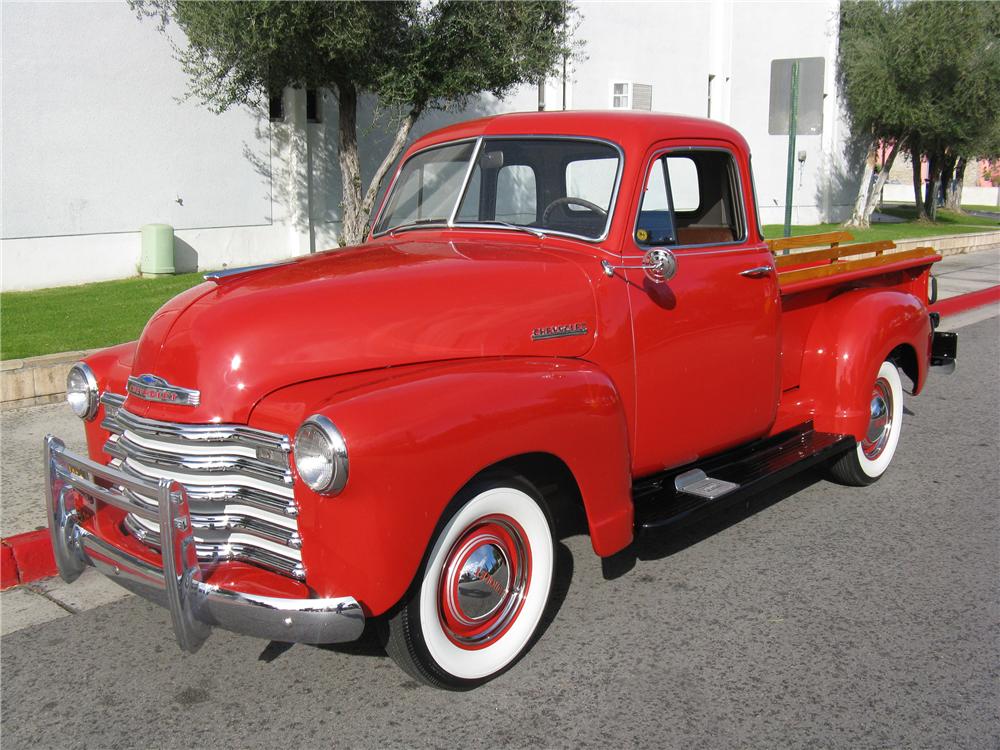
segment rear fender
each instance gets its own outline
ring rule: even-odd
[[[881,364],[898,346],[909,345],[916,354],[916,376],[913,393],[919,393],[926,379],[932,330],[926,306],[915,295],[893,290],[860,289],[847,292],[828,301],[812,326],[804,349],[801,385],[804,395],[813,402],[815,426],[818,430],[852,435],[859,440],[863,437],[868,425],[871,390]]]
[[[333,498],[317,495],[296,481],[303,560],[309,585],[322,596],[350,593],[376,616],[400,600],[414,578],[445,508],[462,487],[486,468],[511,457],[527,453],[551,454],[563,461],[573,475],[581,492],[595,552],[604,556],[618,552],[632,541],[633,515],[626,420],[617,393],[609,378],[592,364],[573,359],[489,359],[407,367],[313,381],[282,389],[265,398],[252,414],[251,425],[292,435],[300,421],[317,412],[330,418],[345,437],[349,458],[349,479],[343,493]]]

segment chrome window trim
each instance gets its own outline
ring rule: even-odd
[[[643,173],[639,191],[640,199],[636,209],[630,241],[638,248],[665,248],[671,250],[707,248],[729,248],[746,244],[749,237],[749,232],[743,195],[738,179],[740,175],[740,166],[735,154],[732,150],[723,146],[671,146],[656,151],[651,157]],[[726,243],[713,243],[662,245],[641,245],[635,239],[645,189],[651,167],[666,154],[679,151],[704,151],[721,152],[727,154],[735,168],[737,184],[729,186],[736,200],[741,220],[742,234],[741,238]],[[676,214],[673,208],[673,198],[667,171],[663,172],[667,191],[670,193],[671,213]],[[734,174],[730,171],[730,181]]]
[[[519,231],[500,225],[475,222],[458,222],[454,221],[464,199],[475,163],[485,142],[496,140],[559,140],[598,143],[610,146],[618,153],[618,165],[603,233],[597,237],[593,237],[543,228],[531,227],[547,235],[567,237],[594,244],[601,243],[608,238],[617,205],[625,164],[625,154],[620,145],[613,141],[593,136],[588,136],[557,134],[503,134],[471,137],[450,141],[429,146],[414,153],[398,169],[388,189],[378,216],[373,226],[377,226],[388,204],[388,200],[403,169],[410,160],[430,150],[472,141],[476,144],[461,192],[452,212],[449,223],[437,222],[384,230],[372,233],[371,238],[374,239],[394,232],[421,229],[448,228],[465,228],[497,230],[508,232]]]

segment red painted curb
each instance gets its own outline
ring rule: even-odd
[[[930,307],[930,311],[937,312],[943,316],[952,315],[1000,301],[1000,284],[983,289],[941,300]]]
[[[56,575],[58,571],[53,554],[48,531],[43,529],[7,537],[2,540],[2,572],[0,572],[0,588],[5,589],[21,584]]]
[[[19,583],[17,572],[17,568],[12,549],[4,544],[0,548],[0,591],[15,586]]]

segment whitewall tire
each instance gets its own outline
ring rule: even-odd
[[[555,547],[550,517],[535,488],[518,477],[474,484],[455,499],[451,515],[436,536],[418,581],[396,614],[387,620],[386,650],[406,672],[427,684],[458,689],[473,687],[494,677],[513,663],[531,644],[549,602],[555,562]]]
[[[857,443],[856,448],[843,456],[831,467],[831,472],[836,480],[848,485],[861,486],[873,483],[883,475],[893,458],[899,441],[902,424],[903,408],[903,396],[902,385],[897,365],[887,360],[881,365],[872,388],[869,404],[869,421],[865,436]]]

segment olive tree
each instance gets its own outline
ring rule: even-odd
[[[190,80],[189,94],[218,112],[240,104],[261,108],[269,97],[289,87],[327,88],[338,101],[338,155],[343,195],[342,214],[343,240],[349,244],[361,241],[382,180],[403,149],[414,124],[424,111],[466,101],[469,97],[487,92],[501,98],[517,85],[539,81],[570,53],[569,18],[575,12],[567,0],[529,0],[482,2],[404,0],[388,2],[288,2],[265,0],[246,2],[200,2],[196,0],[130,0],[138,15],[159,18],[163,29],[172,21],[184,32],[187,41],[175,50]],[[382,111],[393,113],[395,136],[367,185],[362,182],[357,127],[359,96],[374,94]]]
[[[851,223],[866,226],[881,185],[867,193],[870,187],[874,150],[880,142],[891,144],[889,159],[879,178],[883,183],[892,159],[902,146],[910,153],[914,167],[914,191],[918,217],[935,218],[939,185],[952,183],[951,175],[964,169],[965,160],[979,155],[1000,117],[1000,3],[948,2],[845,1],[841,3],[838,75],[854,135],[866,138],[870,145],[868,166]],[[921,172],[924,158],[929,166],[929,181],[925,187]]]

